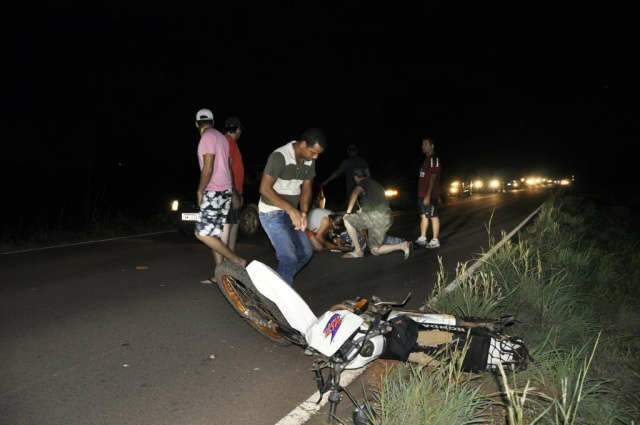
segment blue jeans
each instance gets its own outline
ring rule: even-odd
[[[266,213],[259,212],[259,217],[261,224],[268,236],[276,252],[276,256],[278,260],[277,272],[289,285],[293,285],[293,279],[297,272],[305,266],[311,258],[313,254],[313,248],[304,231],[296,231],[288,214],[284,211],[274,211]]]

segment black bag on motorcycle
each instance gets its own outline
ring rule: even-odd
[[[380,357],[384,359],[400,360],[406,362],[410,354],[415,351],[417,343],[417,339],[420,328],[418,324],[407,316],[399,316],[389,321],[392,328],[391,332],[385,335],[386,343],[385,349],[383,353]]]
[[[407,316],[398,316],[389,322],[392,328],[391,332],[385,335],[386,339],[386,347],[380,358],[398,360],[405,362],[408,360],[410,354],[420,352],[430,355],[434,355],[441,349],[444,344],[440,344],[435,346],[421,346],[418,342],[418,337],[422,329],[420,325]],[[487,362],[491,339],[488,335],[475,334],[470,336],[470,340],[462,366],[463,371],[476,372],[486,370]],[[454,346],[453,348],[459,350],[463,350],[467,335],[461,332],[450,332],[451,336],[450,344]]]

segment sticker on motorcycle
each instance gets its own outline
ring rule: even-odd
[[[332,342],[337,332],[341,325],[343,320],[341,314],[335,313],[329,320],[323,331],[324,336],[327,337],[331,334],[331,342]]]

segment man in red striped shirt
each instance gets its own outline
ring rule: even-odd
[[[440,223],[438,213],[438,207],[440,192],[440,182],[441,166],[439,158],[435,154],[435,147],[433,139],[429,137],[425,137],[422,141],[422,151],[426,157],[420,169],[418,184],[418,205],[420,216],[420,237],[415,241],[416,245],[431,248],[437,248],[440,246],[439,237]],[[433,238],[428,242],[426,236],[430,219],[432,223]]]

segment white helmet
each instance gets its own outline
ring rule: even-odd
[[[198,122],[201,121],[214,121],[214,117],[213,112],[209,109],[203,108],[205,109],[200,109],[196,114],[196,127],[198,127]]]

